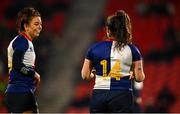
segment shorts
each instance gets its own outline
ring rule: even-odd
[[[37,103],[33,94],[34,93],[30,93],[31,92],[27,93],[5,93],[5,103],[7,107],[9,113],[21,113],[27,111],[33,111],[33,113],[38,113]]]
[[[132,112],[133,106],[133,95],[131,91],[112,90],[96,90],[98,89],[94,90],[93,89],[93,93],[90,104],[90,113],[128,113]]]

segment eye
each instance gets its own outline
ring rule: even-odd
[[[34,25],[37,26],[41,25],[42,27],[42,23],[39,22],[35,22]]]
[[[40,23],[35,23],[34,25],[38,26],[39,24]]]

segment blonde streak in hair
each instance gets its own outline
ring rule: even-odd
[[[132,40],[132,28],[130,19],[128,15],[126,14],[125,13],[126,19],[126,27],[128,34],[128,41],[131,42]]]

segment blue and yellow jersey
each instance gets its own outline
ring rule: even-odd
[[[132,62],[135,61],[141,60],[143,58],[142,57],[137,47],[132,44],[129,44],[125,46],[120,50],[114,48],[115,46],[115,41],[104,41],[97,43],[90,47],[87,52],[86,57],[88,60],[92,61],[93,68],[96,70],[96,77],[95,82],[94,89],[98,89],[115,90],[125,90],[132,91],[132,83],[130,79],[129,81],[130,71],[132,66]]]
[[[35,70],[34,72],[35,62],[35,54],[33,45],[31,39],[27,38],[29,37],[22,33],[21,33],[12,40],[9,45],[7,50],[8,52],[8,59],[9,75],[10,77],[8,86],[6,92],[33,92],[35,91],[34,76]]]

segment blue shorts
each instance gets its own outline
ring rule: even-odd
[[[21,113],[25,111],[33,111],[33,113],[37,113],[38,111],[37,107],[37,103],[33,94],[34,93],[28,92],[30,93],[5,93],[5,102],[9,113]]]
[[[90,104],[90,113],[106,113],[104,112],[111,113],[128,113],[133,112],[133,95],[131,91],[127,91],[113,90],[99,90],[95,89],[97,90],[93,90],[93,93]]]

